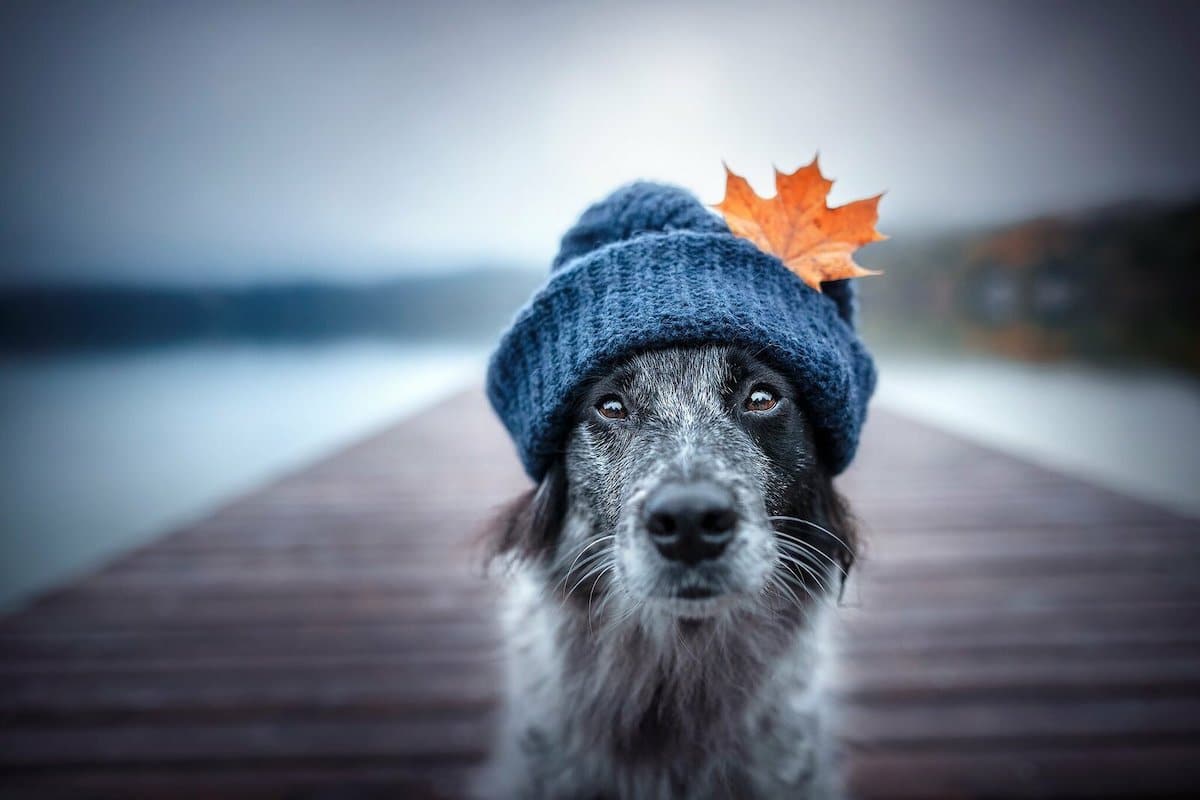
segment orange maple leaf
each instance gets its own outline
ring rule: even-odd
[[[732,233],[749,240],[765,252],[776,256],[809,286],[820,293],[823,281],[881,274],[876,271],[864,269],[853,261],[852,254],[860,246],[888,238],[874,228],[878,215],[877,205],[883,194],[832,208],[827,206],[826,199],[833,182],[822,175],[816,157],[812,162],[789,175],[775,170],[777,194],[771,198],[760,198],[745,179],[726,168],[727,178],[725,199],[713,207],[722,213]]]

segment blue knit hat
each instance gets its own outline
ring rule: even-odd
[[[527,473],[536,481],[543,477],[554,454],[561,452],[567,425],[567,409],[580,385],[608,365],[635,352],[675,345],[719,343],[745,345],[792,379],[801,392],[802,403],[816,428],[817,447],[835,475],[852,461],[877,375],[871,358],[854,329],[854,288],[850,280],[825,283],[821,294],[810,288],[777,259],[731,233],[722,219],[682,188],[635,182],[589,208],[564,237],[547,281],[517,314],[488,364],[487,391],[491,404],[513,438]]]

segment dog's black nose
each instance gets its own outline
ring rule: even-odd
[[[719,556],[733,537],[738,518],[732,492],[716,483],[704,481],[666,484],[655,490],[646,501],[644,513],[645,526],[652,541],[665,558],[691,564]]]

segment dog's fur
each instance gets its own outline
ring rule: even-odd
[[[503,727],[492,762],[479,784],[482,795],[504,798],[754,798],[838,796],[840,788],[827,729],[829,709],[823,690],[827,617],[856,553],[853,525],[817,450],[800,391],[753,354],[736,348],[709,346],[657,350],[634,355],[585,387],[575,399],[567,442],[539,486],[519,498],[502,514],[494,533],[496,549],[512,571],[507,612],[508,686]],[[667,481],[705,480],[732,490],[738,518],[733,540],[721,557],[691,565],[665,559],[652,545],[643,522],[646,497]],[[765,386],[779,401],[768,411],[747,409],[747,396]],[[615,395],[629,413],[627,419],[607,419],[596,408]]]

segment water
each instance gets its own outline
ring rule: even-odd
[[[1200,380],[1163,370],[1116,370],[1068,364],[1025,364],[990,359],[940,356],[883,358],[877,403],[1016,455],[1200,518]]]
[[[0,361],[0,606],[16,606],[37,590],[60,583],[285,471],[297,467],[483,377],[483,352],[474,349],[350,343],[324,346],[178,348],[143,354]],[[881,359],[881,383],[877,402],[991,445],[1183,511],[1200,515],[1200,382],[1158,372],[1118,372],[1071,366],[1038,366],[940,357]]]
[[[194,347],[124,355],[5,361],[0,366],[0,606],[13,606],[35,590],[67,580],[80,571],[191,518],[252,487],[408,413],[461,386],[482,379],[483,355],[467,349],[357,343],[322,346],[276,347]]]

